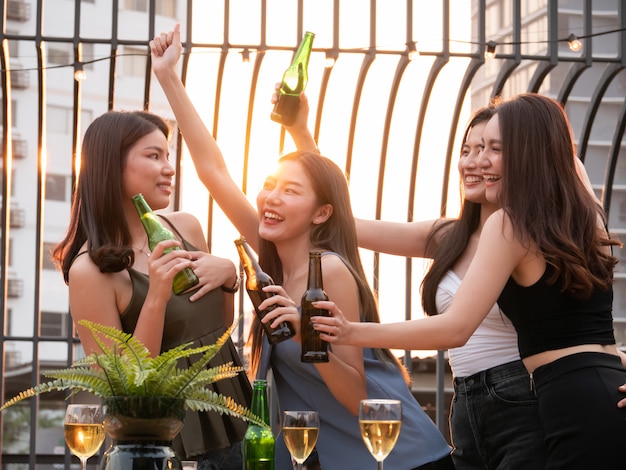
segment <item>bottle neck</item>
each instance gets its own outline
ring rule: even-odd
[[[323,280],[321,266],[321,253],[310,253],[309,256],[308,286],[308,289],[316,288],[323,289]]]
[[[265,423],[269,425],[269,412],[267,400],[267,388],[266,381],[256,380],[254,384],[251,408],[252,413],[262,419]]]

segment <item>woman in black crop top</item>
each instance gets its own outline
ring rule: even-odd
[[[620,244],[606,233],[603,209],[589,188],[588,181],[578,174],[578,161],[568,120],[561,105],[552,99],[536,94],[522,94],[499,105],[484,131],[480,161],[488,199],[502,206],[485,222],[475,256],[446,314],[407,322],[389,324],[349,323],[332,303],[320,303],[319,307],[331,309],[333,317],[315,317],[316,328],[324,333],[323,338],[332,343],[405,349],[443,349],[463,345],[497,300],[504,314],[510,315],[518,334],[521,358],[531,375],[530,385],[536,392],[548,450],[547,469],[620,469],[624,467],[623,446],[626,441],[626,408],[618,407],[624,405],[626,376],[621,354],[616,347],[612,328],[613,270],[617,260],[612,256],[610,246]]]
[[[131,198],[141,192],[154,211],[169,207],[174,167],[169,161],[168,126],[162,118],[146,112],[110,112],[98,117],[88,128],[83,139],[80,172],[73,201],[70,225],[64,240],[55,248],[54,255],[69,287],[70,310],[74,321],[86,319],[133,333],[155,355],[180,344],[192,342],[196,345],[214,343],[233,321],[233,295],[220,288],[230,289],[237,276],[235,266],[230,260],[209,255],[203,231],[197,219],[190,214],[171,211],[163,221],[180,240],[160,242],[150,253],[146,234]],[[213,413],[188,412],[183,430],[173,443],[182,460],[198,460],[200,469],[214,462],[230,461],[223,469],[240,470],[242,465],[240,442],[246,430],[246,422]],[[237,377],[215,383],[214,391],[231,397],[244,406],[250,405],[251,387],[244,373]],[[199,287],[179,295],[172,295],[173,276],[186,266],[191,266],[200,280]],[[242,364],[234,346],[230,340],[220,351],[213,366],[229,362]],[[77,326],[83,348],[89,354],[100,350],[87,329]],[[164,254],[164,250],[175,246],[183,248]]]

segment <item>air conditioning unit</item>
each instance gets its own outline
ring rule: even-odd
[[[22,279],[17,279],[8,279],[7,297],[12,298],[18,298],[22,296],[24,288],[24,283]]]
[[[31,4],[23,0],[9,0],[7,8],[7,20],[13,20],[23,22],[28,21],[31,17]]]
[[[30,84],[30,76],[28,70],[24,70],[22,64],[16,64],[12,63],[11,66],[12,69],[10,74],[11,78],[11,82],[12,88],[17,89],[27,89]]]
[[[23,228],[25,224],[25,210],[21,208],[11,207],[10,214],[10,228]]]
[[[28,148],[28,144],[27,140],[20,137],[15,137],[15,135],[12,139],[12,154],[14,159],[25,159],[27,156]]]

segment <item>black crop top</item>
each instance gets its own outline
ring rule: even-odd
[[[526,287],[520,286],[510,277],[498,300],[499,307],[510,318],[518,333],[518,347],[522,358],[546,351],[586,344],[598,344],[602,345],[615,344],[612,317],[613,288],[603,291],[595,290],[588,299],[580,300],[560,291],[560,281],[550,286],[546,281],[554,269],[547,264],[546,270],[541,278],[533,285]]]

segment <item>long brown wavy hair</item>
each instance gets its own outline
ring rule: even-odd
[[[621,245],[619,241],[612,239],[598,223],[599,216],[606,228],[605,211],[589,192],[577,172],[575,162],[576,154],[572,131],[562,105],[549,97],[533,93],[525,93],[504,102],[497,107],[502,144],[503,182],[499,197],[499,203],[511,220],[515,235],[521,243],[533,245],[555,270],[548,280],[551,285],[559,281],[561,290],[577,298],[586,298],[596,289],[605,290],[612,285],[613,269],[618,260],[604,251],[607,246]]]
[[[358,250],[355,221],[352,211],[348,186],[345,176],[339,167],[332,160],[315,153],[299,151],[287,154],[280,158],[279,163],[290,161],[299,162],[312,184],[319,205],[330,204],[333,208],[332,214],[327,221],[312,228],[310,239],[313,246],[323,251],[331,251],[341,256],[356,281],[360,299],[360,320],[364,322],[380,322],[377,301],[367,281]],[[263,270],[270,275],[277,284],[281,284],[283,280],[282,264],[274,243],[261,238],[259,242],[259,262]],[[262,330],[255,316],[251,330],[251,368],[253,375],[258,365],[262,341]],[[388,349],[374,349],[377,357],[399,368],[408,382],[408,375],[396,357]]]

